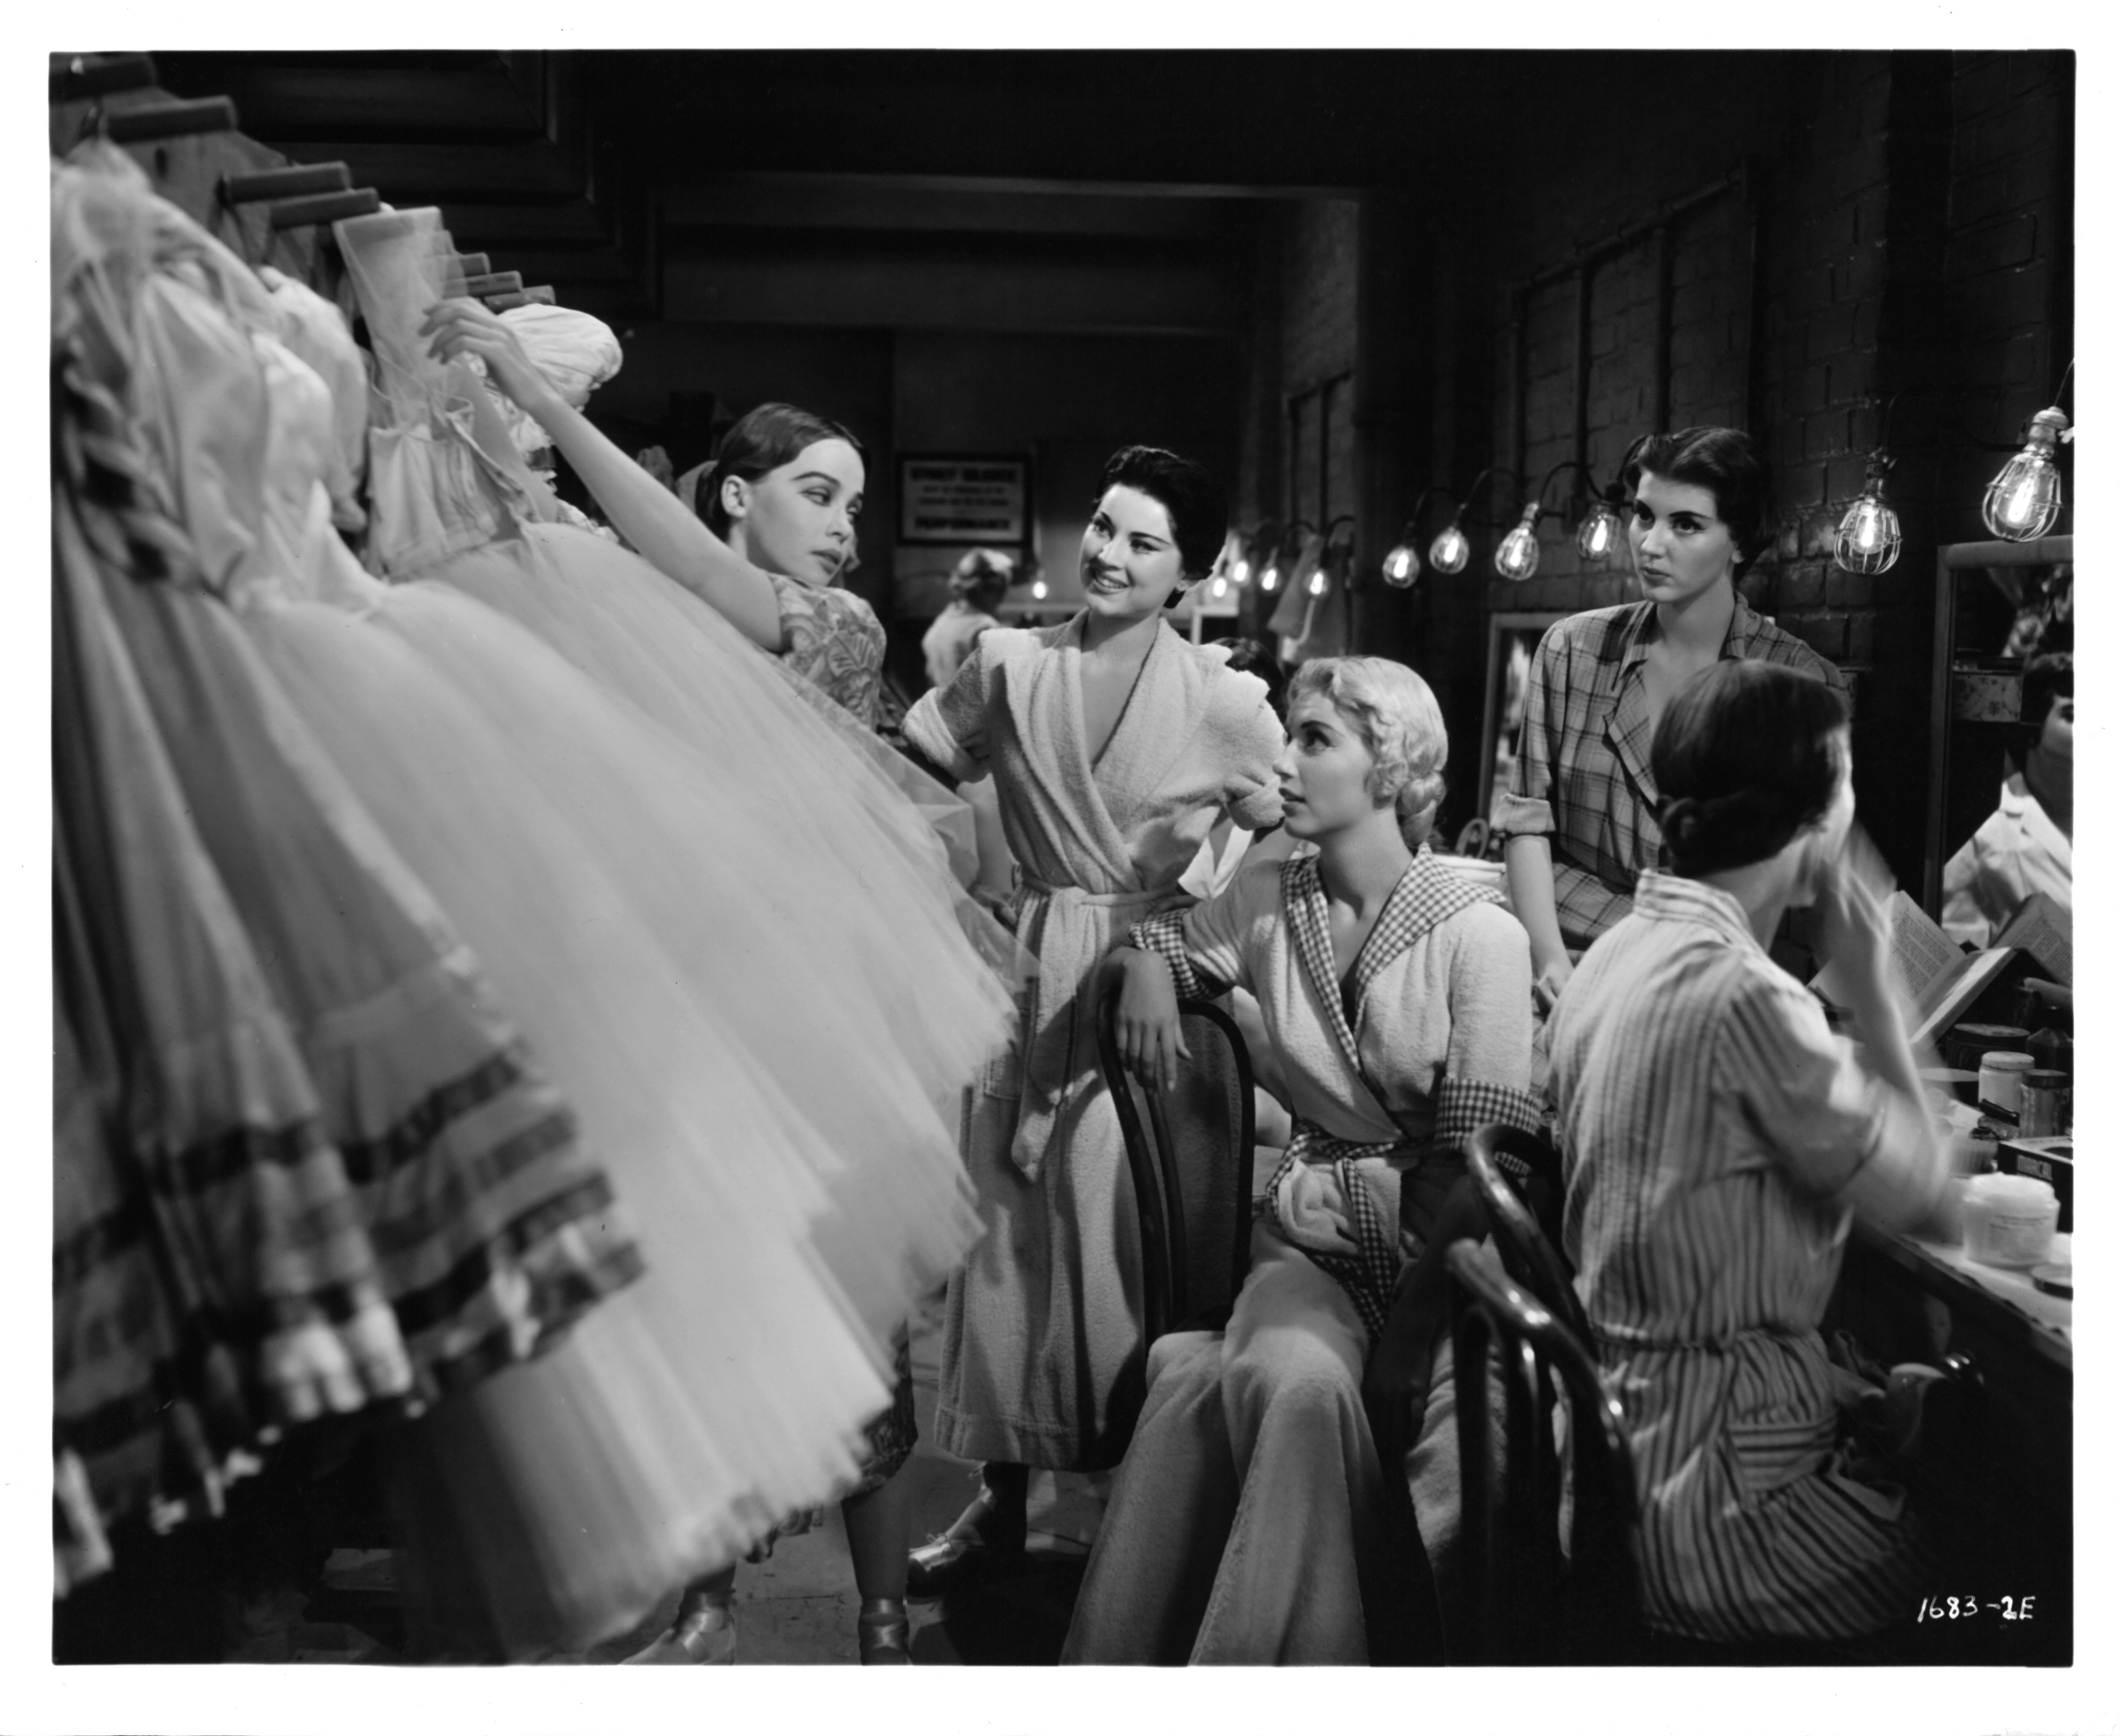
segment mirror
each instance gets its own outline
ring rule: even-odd
[[[1932,691],[1932,740],[1922,904],[1932,916],[1940,915],[1943,864],[1995,808],[2018,718],[2022,669],[2027,658],[2039,652],[2072,650],[2073,537],[2059,535],[2021,544],[1987,541],[1946,546],[1939,551]]]
[[[1566,615],[1563,611],[1498,612],[1490,617],[1480,767],[1479,816],[1491,823],[1498,797],[1508,790],[1516,761],[1533,652],[1547,627]]]

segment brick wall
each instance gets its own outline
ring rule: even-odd
[[[1783,518],[1776,544],[1746,581],[1752,603],[1856,676],[1858,799],[1903,879],[1919,873],[1936,547],[1979,536],[1979,491],[2001,460],[1975,439],[2005,440],[2052,397],[2071,350],[2071,57],[2064,54],[1861,52],[1720,56],[1711,67],[1675,56],[1568,56],[1533,68],[1518,120],[1454,184],[1393,208],[1304,201],[1266,216],[1238,502],[1240,521],[1284,516],[1315,450],[1356,485],[1363,532],[1368,572],[1426,483],[1463,486],[1488,463],[1524,470],[1481,500],[1474,566],[1455,582],[1427,574],[1411,598],[1372,590],[1357,602],[1357,647],[1410,658],[1435,686],[1453,735],[1453,811],[1475,789],[1489,615],[1495,611],[1574,610],[1626,599],[1625,576],[1580,571],[1569,519],[1543,521],[1539,574],[1521,586],[1495,579],[1487,563],[1525,488],[1576,450],[1576,282],[1567,267],[1591,254],[1583,452],[1601,482],[1640,432],[1703,421],[1747,426],[1765,444]],[[1898,566],[1872,579],[1833,565],[1830,539],[1880,436],[1877,399],[1912,386],[1894,417],[1890,492],[1906,538]],[[1285,398],[1352,362],[1369,421],[1351,415],[1341,446],[1304,420],[1291,431]],[[1398,343],[1374,340],[1389,310],[1361,303],[1381,247],[1426,272]],[[1667,262],[1648,235],[1617,240],[1734,172],[1734,184],[1670,220]],[[1659,277],[1668,266],[1668,316],[1658,334]],[[1393,380],[1372,379],[1370,355],[1388,355]],[[1556,480],[1546,498],[1572,505],[1572,482]],[[1415,379],[1425,402],[1390,411]],[[1393,465],[1364,461],[1388,441]]]
[[[2072,56],[1978,52],[1954,56],[1950,77],[1950,175],[1941,297],[1966,428],[1994,442],[2011,440],[2031,413],[2053,403],[2073,342],[2072,250],[2066,206],[2073,192],[2067,133],[2073,119]],[[1978,497],[2001,459],[1961,441],[1941,469],[1939,509],[1949,540],[1983,536],[1977,519]],[[1958,502],[1972,501],[1970,520]],[[2062,406],[2073,415],[2072,395]]]
[[[1361,205],[1352,199],[1313,199],[1265,205],[1259,212],[1252,268],[1254,278],[1247,324],[1244,425],[1231,505],[1234,523],[1246,528],[1299,519],[1322,529],[1340,515],[1360,511],[1362,450],[1355,421],[1358,311],[1364,228]],[[1267,638],[1262,624],[1276,601],[1254,593],[1245,598],[1239,631]],[[1332,606],[1344,610],[1346,599],[1336,597]]]
[[[1633,439],[1657,421],[1657,259],[1653,242],[1611,243],[1727,170],[1746,168],[1742,187],[1695,207],[1671,226],[1665,426],[1720,421],[1748,426],[1766,444],[1783,519],[1778,542],[1746,581],[1753,603],[1857,677],[1858,799],[1902,878],[1918,877],[1922,846],[1934,552],[1938,543],[1979,536],[1978,492],[2001,458],[1977,449],[1960,428],[2005,437],[2051,396],[2067,355],[2068,57],[2033,54],[1961,55],[1876,53],[1746,56],[1746,77],[1685,81],[1662,60],[1556,91],[1522,131],[1485,202],[1498,235],[1490,281],[1492,461],[1523,463],[1529,486],[1575,449],[1576,280],[1557,271],[1602,244],[1589,277],[1587,459],[1602,482]],[[1832,531],[1860,487],[1880,427],[1872,398],[1914,385],[1965,393],[1963,402],[1908,395],[1894,417],[1891,491],[1907,537],[1899,565],[1876,578],[1842,573],[1831,561]],[[1579,571],[1569,522],[1547,519],[1537,578],[1510,585],[1487,567],[1500,525],[1475,538],[1486,610],[1574,610],[1625,599],[1626,579]],[[1461,691],[1450,713],[1458,788],[1474,780],[1478,703]],[[1425,657],[1484,668],[1485,640],[1458,627],[1426,646]],[[1495,496],[1491,517],[1513,519],[1515,504]]]

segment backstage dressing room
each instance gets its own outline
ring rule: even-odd
[[[110,52],[51,60],[53,1661],[63,1664],[2067,1665],[2072,1659],[2074,54],[2058,52]]]

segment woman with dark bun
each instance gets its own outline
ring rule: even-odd
[[[1278,823],[1281,809],[1272,769],[1285,739],[1262,680],[1230,669],[1226,649],[1192,645],[1167,624],[1165,609],[1211,569],[1227,533],[1227,505],[1220,486],[1201,465],[1166,450],[1135,445],[1106,464],[1079,554],[1086,607],[1065,624],[1039,629],[988,628],[950,685],[925,694],[908,714],[905,733],[916,748],[964,782],[993,775],[1019,877],[1005,918],[1039,966],[1013,1050],[969,1092],[961,1150],[980,1195],[987,1235],[949,1285],[935,1431],[946,1450],[987,1462],[985,1488],[955,1525],[916,1556],[916,1592],[947,1579],[974,1552],[1022,1548],[1028,1467],[1096,1471],[1116,1463],[1144,1390],[1137,1229],[1117,1115],[1099,1079],[1095,1023],[1101,963],[1134,923],[1192,901],[1177,884],[1220,813],[1256,831]],[[1214,1085],[1198,1075],[1170,1115],[1212,1162]]]
[[[1575,614],[1548,629],[1534,659],[1519,752],[1509,792],[1497,809],[1512,907],[1531,937],[1536,995],[1549,1008],[1570,975],[1572,956],[1630,912],[1636,877],[1659,863],[1658,788],[1649,762],[1649,743],[1671,699],[1690,677],[1723,659],[1761,660],[1792,668],[1839,688],[1842,680],[1832,663],[1750,609],[1736,583],[1772,541],[1774,519],[1768,474],[1749,435],[1735,429],[1703,426],[1647,436],[1628,458],[1622,477],[1633,497],[1629,538],[1642,597],[1635,603]]]
[[[1918,1535],[1900,1485],[1855,1459],[1839,1410],[1844,1375],[1830,1366],[1820,1328],[1853,1217],[1890,1229],[1948,1233],[1955,1214],[1947,1152],[1927,1113],[1915,1056],[1892,989],[1889,922],[1879,895],[1853,867],[1848,708],[1836,689],[1787,668],[1727,659],[1692,679],[1665,707],[1650,752],[1671,871],[1643,875],[1630,912],[1587,951],[1551,1020],[1552,1085],[1567,1191],[1564,1233],[1609,1390],[1622,1406],[1636,1470],[1645,1616],[1657,1631],[1698,1641],[1840,1641],[1908,1620],[1922,1589]],[[1821,1005],[1765,949],[1785,910],[1808,903],[1850,1001],[1863,1051],[1829,1032]]]

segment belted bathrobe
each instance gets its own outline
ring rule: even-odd
[[[1162,625],[1109,743],[1093,762],[1086,733],[1081,680],[1084,617],[1051,628],[989,630],[949,686],[926,694],[907,716],[906,735],[921,752],[962,780],[994,777],[1006,835],[1020,872],[1007,918],[1039,969],[1023,1001],[1016,1040],[967,1095],[960,1141],[988,1232],[949,1286],[936,1431],[941,1445],[963,1456],[1067,1469],[1099,1469],[1116,1461],[1143,1391],[1142,1298],[1137,1222],[1117,1112],[1098,1077],[1095,1022],[1100,964],[1135,921],[1192,902],[1177,884],[1220,813],[1253,831],[1276,824],[1281,810],[1272,767],[1285,739],[1260,680],[1229,668],[1221,648],[1195,645]],[[1204,1111],[1173,1115],[1199,1149],[1180,1157],[1188,1167],[1216,1163],[1216,1082],[1196,1077],[1187,1088]]]

